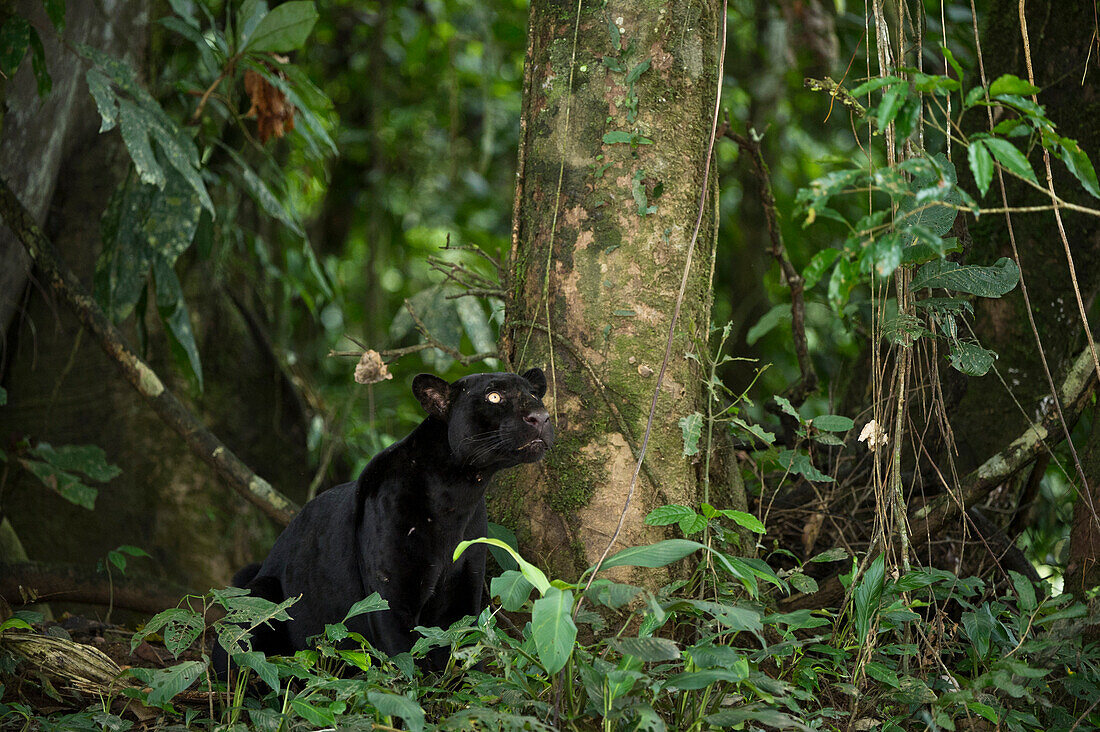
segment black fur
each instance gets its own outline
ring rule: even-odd
[[[522,375],[499,373],[474,374],[450,384],[434,375],[420,374],[413,381],[413,391],[429,416],[405,438],[382,451],[366,467],[357,481],[332,488],[308,503],[283,532],[262,565],[249,565],[236,574],[234,584],[274,602],[302,595],[289,610],[292,620],[254,631],[253,648],[269,654],[288,654],[307,647],[306,638],[322,633],[326,624],[342,621],[352,604],[376,591],[388,601],[390,609],[352,618],[348,629],[360,633],[378,649],[391,655],[409,650],[416,637],[412,629],[417,625],[446,627],[466,615],[475,615],[481,611],[486,551],[484,545],[472,545],[455,564],[450,557],[459,541],[486,536],[486,512],[484,494],[489,479],[497,470],[540,459],[553,442],[554,429],[541,399],[547,389],[543,371],[533,368]],[[225,651],[215,646],[214,668],[223,674],[226,667]]]

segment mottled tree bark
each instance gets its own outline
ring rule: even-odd
[[[542,1],[532,3],[509,304],[503,336],[504,351],[517,369],[537,365],[546,368],[550,386],[547,401],[557,425],[559,440],[542,464],[501,481],[490,499],[494,518],[516,529],[525,552],[557,573],[574,576],[601,555],[619,522],[642,440],[701,198],[705,207],[667,373],[662,386],[645,462],[617,548],[661,539],[660,531],[644,525],[645,513],[663,503],[695,504],[701,495],[698,466],[684,456],[679,418],[705,409],[699,365],[684,357],[706,340],[709,325],[716,200],[713,173],[706,197],[702,196],[715,101],[721,6],[717,3],[608,1],[578,4]]]

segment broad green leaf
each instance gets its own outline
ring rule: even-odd
[[[671,661],[679,659],[681,655],[680,647],[671,640],[655,637],[625,637],[610,640],[611,645],[622,654],[632,656],[644,662]]]
[[[709,669],[698,671],[690,671],[677,674],[673,676],[662,686],[666,689],[681,690],[696,690],[705,688],[720,681],[736,683],[746,680],[748,676],[748,667],[747,660],[742,659],[743,663],[738,663],[727,669]]]
[[[168,703],[172,698],[189,688],[201,675],[205,669],[205,664],[199,661],[188,661],[165,669],[152,672],[151,676],[146,682],[151,690],[147,699],[148,705],[160,707]]]
[[[811,425],[817,429],[832,432],[845,432],[854,428],[854,421],[846,416],[828,414],[816,417],[811,420]]]
[[[706,527],[707,521],[703,516],[697,514],[684,518],[677,524],[684,535],[689,535],[703,531]]]
[[[1013,260],[1003,257],[991,266],[963,265],[949,261],[935,261],[921,267],[914,276],[911,286],[914,291],[924,288],[942,288],[987,297],[1000,297],[1012,290],[1019,280],[1019,270]]]
[[[119,108],[119,126],[123,140],[142,182],[161,188],[166,184],[166,177],[153,152],[149,138],[151,123],[149,116],[145,111],[126,98],[116,98]]]
[[[602,565],[603,569],[619,566],[635,566],[649,568],[655,568],[662,567],[685,558],[705,547],[697,542],[684,539],[670,539],[651,544],[626,548],[609,557]]]
[[[959,64],[951,50],[945,45],[941,44],[940,49],[946,59],[951,67],[955,72],[957,79],[961,82],[964,76],[962,67]]]
[[[45,55],[45,50],[40,37],[36,29],[32,27],[30,31],[29,43],[31,52],[32,70],[35,77],[39,97],[44,97],[52,90],[52,79],[49,73]]]
[[[189,313],[183,295],[182,288],[172,266],[161,256],[154,256],[153,261],[157,306],[160,315],[164,324],[171,351],[178,367],[190,373],[201,392],[203,388],[203,371],[197,345],[191,325]]]
[[[901,684],[896,674],[892,669],[881,663],[873,661],[869,661],[865,667],[868,676],[876,680],[887,684],[896,689],[901,689]]]
[[[532,636],[536,646],[538,657],[548,674],[553,675],[562,669],[571,655],[577,631],[571,615],[573,607],[573,592],[550,586],[542,598],[535,601],[532,613]]]
[[[194,141],[173,123],[166,125],[160,124],[153,127],[152,132],[162,153],[169,163],[186,181],[198,196],[201,204],[212,216],[216,213],[199,171],[200,163]],[[164,115],[158,106],[156,111]]]
[[[291,0],[275,7],[262,18],[249,38],[245,40],[242,50],[255,53],[266,52],[285,53],[303,46],[319,17],[312,0]]]
[[[876,237],[869,246],[864,247],[861,252],[860,263],[860,271],[867,273],[874,272],[879,278],[886,278],[892,275],[895,270],[901,264],[903,248],[900,234],[894,230]]]
[[[297,218],[291,213],[277,196],[273,193],[265,182],[257,175],[243,158],[235,151],[225,146],[221,147],[233,158],[245,189],[257,204],[269,215],[275,218],[284,224],[292,231],[299,236],[305,236],[305,232]]]
[[[158,191],[155,187],[130,178],[122,183],[112,195],[101,220],[100,233],[103,249],[96,264],[95,283],[95,297],[111,319],[119,323],[130,314],[146,289],[151,263],[151,255],[142,233],[152,198]]]
[[[997,356],[995,352],[985,349],[976,343],[954,340],[950,344],[950,350],[949,357],[952,367],[965,374],[972,376],[984,376],[992,366]]]
[[[20,459],[20,464],[39,479],[44,485],[58,493],[67,500],[89,510],[93,510],[98,491],[80,481],[77,477],[50,464],[36,460]]]
[[[905,186],[905,193],[892,194],[899,206],[895,224],[898,229],[918,235],[916,230],[924,228],[935,237],[941,237],[949,232],[959,212],[953,207],[962,204],[961,192],[957,189],[957,174],[954,164],[940,152],[930,157],[910,159],[901,164],[913,177]]]
[[[954,575],[947,571],[930,568],[921,568],[912,570],[897,580],[894,584],[894,589],[898,592],[907,592],[934,584],[938,582],[950,582],[955,579]]]
[[[793,473],[802,475],[809,480],[817,482],[834,482],[833,478],[823,473],[813,466],[808,454],[787,449],[780,452],[777,459],[781,466]]]
[[[940,238],[932,245],[918,239],[912,245],[902,247],[901,264],[923,264],[933,260],[943,258],[946,254],[960,252],[962,251],[962,246],[959,242],[957,237]],[[910,234],[918,230],[911,229]]]
[[[652,140],[636,133],[630,133],[622,131],[611,131],[603,135],[602,140],[605,144],[616,144],[627,143],[632,145],[653,144]]]
[[[270,9],[267,0],[244,0],[239,5],[236,15],[236,33],[239,47],[245,46],[257,26],[268,13]]]
[[[54,447],[48,443],[43,442],[28,450],[30,454],[60,469],[80,473],[97,482],[107,482],[121,474],[122,470],[107,461],[106,453],[96,445],[67,445]]]
[[[679,420],[679,424],[682,430],[683,440],[683,456],[692,456],[699,453],[699,441],[701,434],[703,415],[699,412],[695,412],[690,415],[683,417]]]
[[[346,614],[343,620],[345,623],[356,616],[388,609],[389,605],[388,601],[384,599],[376,592],[375,592],[353,604]]]
[[[773,395],[773,399],[783,412],[796,419],[799,423],[803,423],[804,421],[797,410],[788,399],[780,395]]]
[[[837,261],[828,285],[828,299],[831,306],[839,313],[847,304],[852,291],[860,281],[858,263],[841,256]]]
[[[968,151],[968,163],[982,197],[986,194],[991,183],[994,169],[992,157],[983,140],[978,139],[971,141]]]
[[[31,26],[22,16],[13,12],[0,29],[0,71],[9,78],[15,73],[24,57],[30,41]]]
[[[906,90],[898,86],[894,86],[885,92],[877,110],[877,123],[880,129],[884,129],[894,120],[906,97]]]
[[[234,653],[231,658],[238,666],[246,667],[254,671],[267,686],[278,694],[281,689],[277,666],[268,661],[263,653],[256,651],[247,651],[249,652]]]
[[[411,732],[420,732],[424,729],[425,721],[425,712],[417,702],[405,696],[383,691],[367,691],[367,700],[376,708],[379,713],[387,717],[400,717]]]
[[[1063,161],[1069,170],[1089,193],[1095,197],[1100,198],[1100,188],[1095,170],[1088,156],[1075,140],[1067,138],[1061,138],[1061,144]]]
[[[755,344],[758,340],[783,322],[790,322],[792,318],[791,307],[789,303],[783,303],[773,307],[754,324],[748,331],[746,335],[746,343],[751,346]],[[839,250],[831,249],[826,251],[839,252]]]
[[[734,426],[739,427],[769,445],[774,444],[775,440],[775,434],[765,430],[757,424],[748,423],[737,417],[731,418],[731,431]]]
[[[1009,574],[1011,578],[1019,600],[1019,605],[1021,610],[1027,612],[1034,610],[1037,606],[1035,588],[1030,579],[1015,571],[1009,569]]]
[[[885,76],[870,79],[851,90],[852,96],[858,97],[888,86],[894,86],[907,83],[904,79],[894,76]]]
[[[639,593],[643,592],[642,588],[627,584],[614,582],[603,578],[598,578],[588,590],[588,597],[594,597],[595,601],[612,609],[619,609],[634,599]]]
[[[660,506],[654,509],[645,517],[645,524],[656,526],[663,526],[678,523],[684,519],[689,518],[696,515],[696,511],[686,506],[678,505],[668,505]]]
[[[753,532],[762,534],[766,533],[766,529],[762,522],[756,517],[749,513],[737,510],[722,510],[720,514],[732,520],[741,526]]]
[[[33,631],[34,627],[26,621],[19,618],[12,617],[0,623],[0,633],[2,633],[6,630],[12,629]]]
[[[856,629],[856,638],[859,643],[867,642],[874,618],[878,614],[885,576],[884,555],[880,554],[873,560],[861,579],[853,595],[854,620]]]
[[[685,649],[687,653],[699,668],[716,668],[723,669],[732,667],[743,661],[744,655],[740,650],[724,645],[716,645],[708,641]]]
[[[779,613],[766,616],[762,621],[767,625],[784,625],[790,631],[809,629],[832,624],[830,619],[813,613],[820,612],[807,608],[787,613]]]
[[[506,570],[499,576],[492,579],[490,585],[490,592],[491,596],[500,598],[502,607],[510,612],[518,612],[528,600],[533,586],[518,570]]]
[[[789,714],[779,711],[767,703],[760,702],[726,709],[710,714],[705,718],[707,723],[716,727],[725,728],[745,729],[747,721],[757,722],[759,725],[750,725],[752,729],[757,729],[761,725],[780,730],[799,730],[803,732],[809,732],[813,729]]]
[[[979,658],[985,658],[989,653],[992,635],[996,622],[991,613],[988,604],[984,604],[975,612],[964,612],[961,617],[963,626],[967,637],[974,646]]]
[[[487,536],[505,543],[518,553],[518,541],[514,532],[506,527],[489,521],[487,525]],[[490,545],[489,550],[497,563],[503,570],[518,570],[519,566],[511,554],[494,545]]]
[[[329,728],[333,729],[336,727],[335,714],[328,708],[323,708],[311,703],[304,698],[299,697],[291,700],[291,708],[296,713],[304,720],[316,728]]]
[[[457,561],[460,555],[470,546],[474,544],[485,544],[489,546],[496,546],[508,552],[516,561],[524,577],[544,596],[550,587],[550,583],[541,569],[523,559],[518,552],[499,539],[484,538],[462,541],[456,547],[452,557],[453,561]]]
[[[496,348],[496,338],[489,320],[480,302],[480,298],[468,297],[461,297],[454,300],[455,310],[475,352],[493,352]],[[493,364],[495,360],[487,360],[488,368],[494,368]]]
[[[624,84],[629,85],[634,84],[641,75],[643,73],[650,68],[651,60],[647,58],[643,61],[632,67],[624,79]]]
[[[7,390],[0,386],[0,406],[3,406],[7,404]]]
[[[735,632],[744,632],[758,633],[762,631],[763,627],[760,613],[751,608],[715,602],[699,600],[686,600],[688,604],[712,616],[724,627]]]
[[[1035,94],[1039,92],[1040,88],[1012,74],[1006,74],[993,81],[989,88],[990,96],[998,96],[1007,94],[1012,95],[1020,95],[1025,96]]]
[[[991,723],[999,726],[1001,721],[999,714],[995,709],[986,704],[976,701],[966,701],[966,708],[971,711],[981,716]]]
[[[59,34],[64,32],[65,26],[65,20],[66,4],[65,0],[43,0],[43,5],[52,24]]]
[[[982,140],[1000,164],[1012,173],[1032,182],[1037,182],[1035,174],[1025,155],[1009,141],[990,137]]]
[[[840,255],[841,251],[835,248],[827,248],[819,251],[812,257],[810,261],[804,269],[802,273],[805,288],[810,289],[815,286],[828,269],[829,269]]]

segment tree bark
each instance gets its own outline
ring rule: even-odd
[[[701,480],[693,460],[684,457],[680,418],[705,409],[700,366],[684,356],[707,346],[714,253],[716,188],[713,181],[702,196],[715,101],[721,6],[713,3],[635,3],[613,0],[604,5],[535,0],[531,9],[509,299],[502,351],[517,370],[536,365],[546,368],[550,388],[547,398],[558,432],[557,442],[542,464],[506,478],[489,497],[494,518],[516,529],[525,552],[567,577],[596,561],[617,529],[638,455],[701,199],[705,207],[667,373],[660,391],[645,463],[616,548],[661,539],[661,532],[644,524],[646,512],[663,503],[697,504]]]
[[[961,381],[961,402],[948,407],[960,454],[960,471],[969,470],[1003,448],[1051,395],[1037,344],[1029,323],[1021,289],[1017,289],[1002,299],[979,299],[976,304],[975,331],[982,345],[999,353],[996,365],[1027,414],[1023,413],[993,373],[979,379],[953,374],[952,378]],[[1062,135],[1076,139],[1094,161],[1100,150],[1100,90],[1094,72],[1084,73],[1093,31],[1093,6],[1088,3],[1066,3],[1055,0],[1029,0],[1026,6],[1030,48],[1036,83],[1042,90],[1037,97]],[[1076,354],[1085,344],[1084,330],[1075,300],[1064,247],[1051,212],[1012,215],[1011,222],[1036,324],[1054,382],[1060,383]],[[993,0],[982,35],[982,50],[989,82],[1007,72],[1028,79],[1019,21],[1018,0]],[[1100,286],[1100,218],[1063,210],[1062,214],[1082,296],[1087,308]],[[1003,256],[1012,256],[1005,215],[995,214],[971,223],[973,250],[966,255],[969,262],[988,264]],[[1052,160],[1056,193],[1070,202],[1095,207],[1098,202],[1087,194],[1060,161]],[[1048,205],[1051,198],[1006,176],[1009,206]],[[1043,188],[1047,185],[1040,146],[1036,145],[1028,157]],[[967,118],[972,132],[989,130],[984,109],[975,109]],[[982,205],[1002,206],[996,178]]]

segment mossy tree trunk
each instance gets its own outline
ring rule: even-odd
[[[648,510],[665,503],[696,504],[700,496],[700,470],[684,454],[680,418],[705,409],[701,368],[684,354],[697,351],[708,335],[714,253],[716,187],[704,182],[716,89],[721,6],[712,2],[557,2],[534,0],[531,11],[509,303],[503,337],[504,351],[516,369],[544,366],[551,387],[546,398],[559,431],[557,443],[542,464],[504,478],[490,497],[494,519],[516,529],[524,551],[559,574],[573,576],[600,556],[619,522],[639,452],[702,197],[705,205],[666,376],[663,381],[645,461],[616,548],[661,539],[662,531],[643,524]]]

